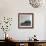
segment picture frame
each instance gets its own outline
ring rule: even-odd
[[[30,29],[34,27],[34,14],[32,13],[18,13],[18,28],[20,29],[21,28],[26,29]]]

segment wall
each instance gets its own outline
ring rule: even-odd
[[[35,33],[37,35],[37,39],[42,40],[46,40],[45,37],[46,37],[45,34],[46,34],[45,31],[45,20],[46,10],[46,6],[44,5],[45,6],[38,8],[34,8],[30,6],[32,5],[30,5],[28,0],[0,0],[0,15],[1,17],[0,18],[4,16],[8,17],[6,16],[14,18],[13,19],[12,25],[10,29],[10,31],[8,31],[8,33],[10,36],[11,37],[14,39],[19,40],[26,40],[30,38],[28,37],[32,37]],[[18,29],[18,13],[21,13],[19,12],[24,13],[34,13],[34,28],[32,29]],[[2,30],[1,32],[0,30],[0,35],[2,35],[4,34]],[[4,39],[4,37],[0,36],[0,39]],[[2,33],[3,33],[3,34],[2,34]]]

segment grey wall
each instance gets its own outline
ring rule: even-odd
[[[45,36],[46,37],[46,33],[45,32],[46,32],[46,28],[45,27],[46,27],[45,19],[46,17],[45,16],[46,16],[46,4],[45,5],[43,5],[43,7],[39,7],[39,8],[34,8],[29,4],[29,0],[0,0],[0,19],[1,19],[1,17],[7,16],[6,17],[12,17],[13,18],[12,25],[9,31],[7,32],[11,38],[12,37],[13,39],[16,39],[16,40],[28,40],[29,39],[29,37],[32,37],[35,34],[37,35],[37,39],[39,39],[39,40],[46,40]],[[18,13],[22,12],[21,13],[34,13],[34,28],[33,29],[18,29]],[[3,35],[4,35],[3,31],[0,30],[0,39],[4,39],[4,36]],[[3,34],[2,33],[3,33]],[[3,37],[2,36],[3,36]]]

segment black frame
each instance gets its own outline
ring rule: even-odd
[[[29,29],[34,28],[34,14],[32,13],[18,13],[18,28],[20,29],[24,28],[22,29]],[[32,15],[32,27],[20,27],[19,23],[20,19],[20,15]]]

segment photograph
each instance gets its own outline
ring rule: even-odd
[[[19,13],[18,16],[18,28],[33,28],[33,13]]]

